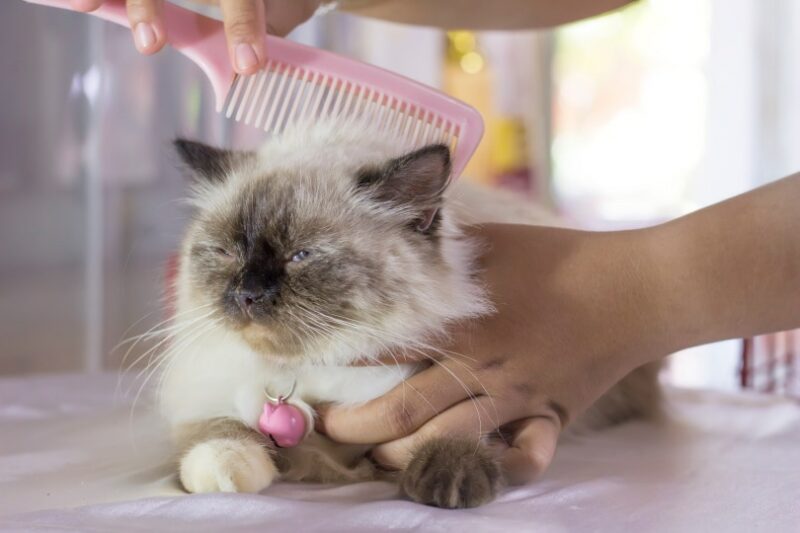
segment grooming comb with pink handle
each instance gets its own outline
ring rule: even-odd
[[[483,121],[475,109],[436,90],[391,72],[325,51],[270,36],[267,41],[268,60],[264,69],[251,76],[236,75],[230,65],[222,23],[165,2],[164,13],[170,44],[198,65],[209,78],[216,96],[217,111],[224,112],[227,117],[274,134],[279,133],[298,121],[328,117],[365,117],[396,133],[398,141],[413,147],[434,143],[443,143],[449,146],[453,155],[452,179],[458,177],[480,141],[483,131]],[[129,28],[124,0],[109,0],[91,14]],[[30,3],[72,10],[69,0],[24,0]]]

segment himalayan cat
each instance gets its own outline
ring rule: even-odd
[[[444,195],[450,172],[450,152],[446,145],[435,144],[415,149],[404,148],[369,124],[317,123],[270,140],[257,152],[232,152],[181,139],[174,144],[193,177],[192,218],[182,246],[175,290],[174,335],[159,386],[159,401],[180,449],[179,478],[187,492],[259,492],[277,479],[338,482],[393,478],[411,500],[444,508],[469,508],[491,501],[504,480],[488,445],[444,437],[419,448],[405,472],[391,473],[376,467],[368,456],[368,446],[338,445],[313,430],[313,405],[323,402],[358,403],[379,396],[419,369],[418,365],[384,366],[349,366],[392,349],[421,348],[452,322],[491,313],[491,304],[472,268],[479,244],[463,236],[458,226],[466,213],[479,221],[543,222],[527,205],[502,193],[456,184]],[[596,426],[654,412],[658,397],[655,369],[646,367],[633,372],[589,411],[582,423]],[[299,446],[281,448],[257,429],[266,394],[275,397],[291,392],[290,403],[300,409],[308,422],[305,438]]]

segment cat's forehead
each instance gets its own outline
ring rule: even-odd
[[[294,236],[327,230],[348,233],[347,227],[364,227],[364,217],[374,218],[373,205],[354,193],[363,169],[380,167],[403,151],[370,124],[341,124],[319,123],[310,128],[289,130],[265,142],[259,151],[242,165],[234,169],[226,181],[200,194],[195,203],[206,215],[215,232],[228,236],[270,233],[277,235]]]
[[[352,197],[355,178],[354,172],[322,168],[296,168],[286,165],[271,169],[257,168],[252,170],[240,180],[231,180],[230,184],[235,199],[234,204],[236,209],[255,215],[267,212],[284,216],[294,212],[297,218],[334,213],[341,210],[342,204]]]
[[[220,237],[239,242],[254,242],[265,238],[274,242],[289,242],[298,238],[318,235],[335,229],[343,219],[348,201],[347,190],[313,176],[285,169],[229,181],[225,191],[219,192],[223,198],[207,210],[204,222],[207,230]]]
[[[279,136],[270,138],[262,145],[257,154],[259,167],[265,170],[288,168],[301,172],[345,175],[352,174],[362,167],[378,165],[401,155],[407,151],[388,130],[373,122],[360,120],[344,121],[322,121],[304,128],[300,123],[286,130]]]

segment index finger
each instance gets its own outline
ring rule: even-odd
[[[459,375],[459,368],[448,362],[437,362],[435,365],[413,376],[396,386],[384,395],[358,406],[337,406],[321,409],[320,431],[326,434],[335,441],[356,444],[375,444],[398,439],[410,434],[436,415],[465,399],[483,391],[483,387],[470,375]]]
[[[253,74],[263,66],[266,55],[266,25],[264,4],[262,0],[220,0],[220,6],[222,11],[224,28],[228,44],[230,58],[236,72],[240,74]]]
[[[126,4],[129,21],[134,37],[135,44],[140,53],[151,54],[161,49],[166,42],[166,32],[162,19],[163,0],[127,0]]]

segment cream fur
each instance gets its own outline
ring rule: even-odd
[[[298,383],[292,401],[305,411],[309,420],[313,419],[312,405],[320,402],[361,403],[383,394],[417,370],[413,365],[357,367],[347,366],[357,358],[375,356],[388,347],[425,349],[449,322],[492,312],[482,289],[473,276],[473,261],[477,251],[476,244],[461,235],[458,219],[474,222],[494,220],[550,224],[556,220],[540,208],[491,193],[459,183],[448,192],[455,198],[444,207],[441,239],[445,268],[429,269],[406,243],[393,239],[389,227],[348,228],[348,238],[359,239],[359,232],[370,231],[382,237],[375,252],[393,257],[390,275],[407,280],[407,293],[389,315],[376,317],[378,329],[386,334],[380,339],[356,326],[334,340],[309,346],[304,358],[287,359],[280,354],[258,353],[212,313],[213,302],[196,289],[191,267],[190,244],[204,239],[201,226],[195,221],[186,236],[177,283],[176,333],[167,352],[159,392],[162,412],[177,431],[186,425],[218,417],[235,419],[255,429],[265,399],[264,388],[274,395],[287,393],[294,379]],[[368,125],[323,123],[290,131],[278,139],[269,140],[256,155],[234,170],[222,184],[198,185],[191,201],[198,212],[211,213],[234,209],[236,191],[267,176],[283,176],[302,192],[302,209],[336,219],[335,208],[367,211],[381,208],[364,201],[352,206],[333,206],[323,199],[352,190],[352,176],[363,166],[378,165],[407,152],[410,147],[393,144],[391,137]],[[192,492],[215,490],[257,491],[271,483],[276,472],[250,456],[259,447],[234,436],[195,444],[182,459],[180,473],[185,487]],[[302,446],[290,452],[293,467],[282,476],[292,479],[316,478],[309,470],[318,463],[302,461],[303,453],[329,457],[340,467],[365,450],[343,446],[338,453],[315,435]],[[369,469],[363,469],[362,478],[373,475]],[[339,480],[353,480],[343,473]]]
[[[441,333],[446,322],[487,313],[490,309],[481,288],[472,277],[472,264],[476,251],[474,243],[463,237],[456,223],[446,213],[441,231],[444,258],[448,268],[429,276],[413,275],[427,270],[417,257],[401,247],[377,252],[397,255],[395,276],[407,278],[408,302],[393,314],[382,318],[380,327],[390,335],[380,343],[355,328],[343,341],[314,347],[317,351],[308,354],[308,361],[290,363],[275,357],[281,354],[259,354],[221,325],[179,333],[172,344],[182,348],[174,350],[162,379],[160,400],[164,414],[174,425],[219,416],[235,417],[254,428],[263,404],[265,386],[275,395],[290,389],[293,378],[298,380],[294,400],[311,415],[310,403],[321,402],[358,403],[377,397],[399,383],[415,369],[411,366],[385,367],[348,367],[349,363],[366,355],[377,355],[387,346],[424,347],[424,341]],[[352,176],[361,168],[371,164],[378,165],[407,152],[409,148],[393,144],[391,137],[369,125],[322,123],[309,128],[298,128],[266,143],[253,161],[231,175],[223,185],[203,186],[195,192],[192,202],[200,211],[214,211],[228,208],[238,188],[267,174],[288,176],[299,180],[312,175],[312,193],[303,196],[304,210],[324,213],[332,207],[319,199],[352,187]],[[208,308],[194,309],[210,304],[192,289],[188,244],[196,237],[191,227],[184,246],[177,284],[177,316],[179,322],[196,320],[202,326]],[[364,210],[375,209],[374,205],[363,205]]]

